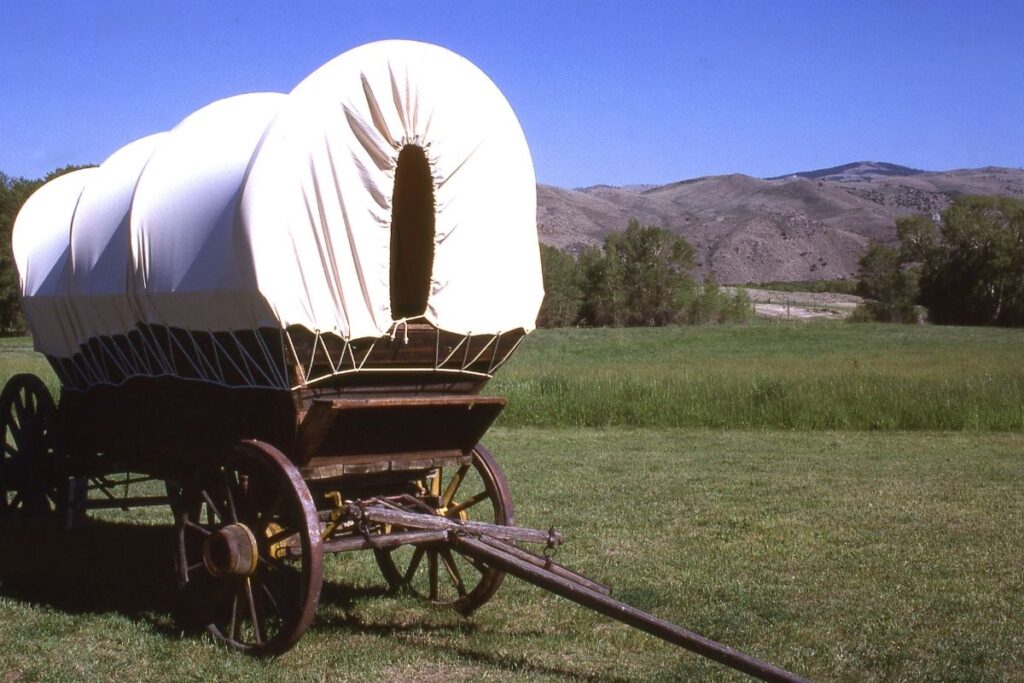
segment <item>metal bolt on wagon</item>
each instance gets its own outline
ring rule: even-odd
[[[61,383],[58,403],[38,376],[16,375],[0,394],[4,450],[0,478],[0,513],[78,519],[89,509],[168,503],[175,514],[175,570],[183,599],[214,639],[255,654],[278,654],[292,647],[311,623],[321,592],[324,553],[371,550],[387,583],[468,615],[492,598],[506,572],[755,676],[785,681],[793,675],[612,599],[608,588],[520,546],[531,543],[550,550],[563,540],[557,532],[516,527],[512,496],[498,463],[479,442],[506,402],[478,393],[532,329],[543,294],[536,225],[536,186],[530,153],[517,119],[497,87],[474,65],[443,48],[405,41],[383,41],[348,51],[312,73],[289,93],[254,93],[222,99],[197,111],[170,130],[129,143],[95,168],[74,171],[50,181],[25,202],[12,237],[25,315],[37,350],[46,355]],[[118,497],[114,487],[151,479],[166,482],[166,496]]]

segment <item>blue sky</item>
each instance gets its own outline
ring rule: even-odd
[[[196,109],[222,97],[253,91],[288,91],[308,73],[337,54],[362,43],[385,38],[405,38],[437,43],[464,55],[488,73],[509,99],[525,130],[540,182],[571,188],[595,184],[663,183],[703,175],[741,173],[762,177],[868,159],[934,170],[992,165],[1024,168],[1024,2],[643,2],[244,2],[240,1],[22,2],[5,2],[0,22],[0,172],[33,178],[65,163],[96,163],[130,140],[170,127]]]

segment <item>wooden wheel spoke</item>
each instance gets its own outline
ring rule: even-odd
[[[266,568],[274,572],[278,572],[284,569],[284,561],[280,559],[271,557],[265,553],[258,551],[257,556],[260,567]]]
[[[461,465],[452,477],[441,498],[441,505],[447,507],[451,502],[462,483],[464,477],[470,466],[468,465]]]
[[[429,593],[429,599],[432,601],[438,601],[438,555],[437,551],[427,551],[428,567]]]
[[[237,523],[239,519],[238,513],[233,492],[233,478],[226,469],[221,469],[224,483],[226,495],[226,506],[229,514],[229,518],[232,523]]]
[[[472,557],[466,556],[462,556],[471,566],[482,575],[486,573],[490,568],[478,559]]]
[[[10,434],[14,442],[16,449],[21,453],[31,452],[29,447],[25,442],[25,438],[24,431],[21,427],[21,425],[11,425]]]
[[[446,548],[441,551],[441,558],[451,580],[460,596],[465,596],[467,593],[466,588],[451,551]]]
[[[27,413],[24,400],[20,392],[14,396],[13,406],[16,416],[16,420],[19,425],[23,425],[26,419]]]
[[[426,551],[424,547],[416,547],[403,578],[403,583],[409,585],[418,568]]]
[[[238,618],[238,613],[239,599],[242,587],[238,585],[237,590],[233,591],[229,625],[227,636],[228,640],[237,642]]]
[[[269,581],[265,580],[260,580],[259,586],[277,615],[283,619],[286,615],[286,611],[281,606],[279,599],[274,594]]]
[[[484,490],[463,501],[450,506],[447,511],[447,515],[450,516],[466,510],[485,500],[490,499],[490,494],[485,490]]]
[[[188,519],[184,519],[184,527],[189,530],[197,532],[204,536],[210,536],[211,531],[199,524]]]
[[[12,396],[3,407],[3,415],[5,423],[12,423],[16,422],[17,412],[14,399]]]
[[[250,577],[245,577],[244,582],[245,593],[252,622],[254,638],[257,645],[261,644],[263,640],[256,603],[252,589],[252,585]]]
[[[202,498],[206,504],[209,512],[222,522],[225,521],[225,518],[211,498],[208,491],[205,488],[201,493]]]

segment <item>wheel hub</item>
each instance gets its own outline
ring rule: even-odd
[[[258,546],[252,531],[244,524],[234,523],[225,526],[209,535],[204,543],[203,552],[203,561],[206,568],[213,576],[235,575],[240,576],[250,576],[255,572],[258,561]]]

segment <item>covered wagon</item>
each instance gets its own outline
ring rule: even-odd
[[[536,224],[536,186],[529,150],[516,117],[496,86],[470,62],[440,47],[405,41],[384,41],[350,50],[315,71],[289,93],[254,93],[223,99],[193,113],[171,130],[126,144],[97,167],[72,172],[48,182],[26,202],[15,223],[13,240],[25,314],[36,349],[47,356],[61,384],[58,404],[38,377],[18,374],[0,394],[0,422],[5,446],[0,474],[0,513],[63,517],[72,523],[90,508],[169,503],[174,513],[177,582],[198,620],[219,641],[257,654],[288,650],[310,625],[320,594],[324,553],[372,549],[387,583],[468,614],[491,598],[507,571],[592,608],[756,675],[786,679],[786,673],[611,599],[608,588],[515,544],[533,542],[552,548],[562,540],[559,533],[515,527],[512,498],[500,467],[479,442],[506,400],[478,394],[533,327],[543,294]],[[114,483],[165,481],[166,496],[116,497]]]
[[[476,395],[532,328],[543,295],[537,238],[534,171],[523,133],[505,98],[478,68],[444,48],[405,41],[387,41],[354,48],[318,69],[287,94],[258,92],[220,100],[190,115],[173,129],[138,140],[116,151],[98,167],[75,171],[47,183],[29,199],[16,220],[13,238],[26,318],[37,350],[46,355],[61,383],[59,410],[38,378],[18,376],[0,398],[11,473],[3,483],[7,513],[77,513],[90,488],[110,489],[108,475],[120,472],[166,480],[178,518],[179,579],[215,636],[238,646],[276,652],[291,646],[309,623],[318,596],[322,546],[363,538],[352,521],[331,523],[346,502],[371,494],[381,499],[402,497],[461,520],[471,508],[490,506],[488,522],[512,523],[512,505],[500,469],[478,443],[505,400]],[[466,571],[450,555],[426,550],[404,558],[378,547],[381,568],[392,583],[412,584],[421,568],[425,597],[470,611],[493,594],[499,574],[488,570],[438,587],[438,576]]]

